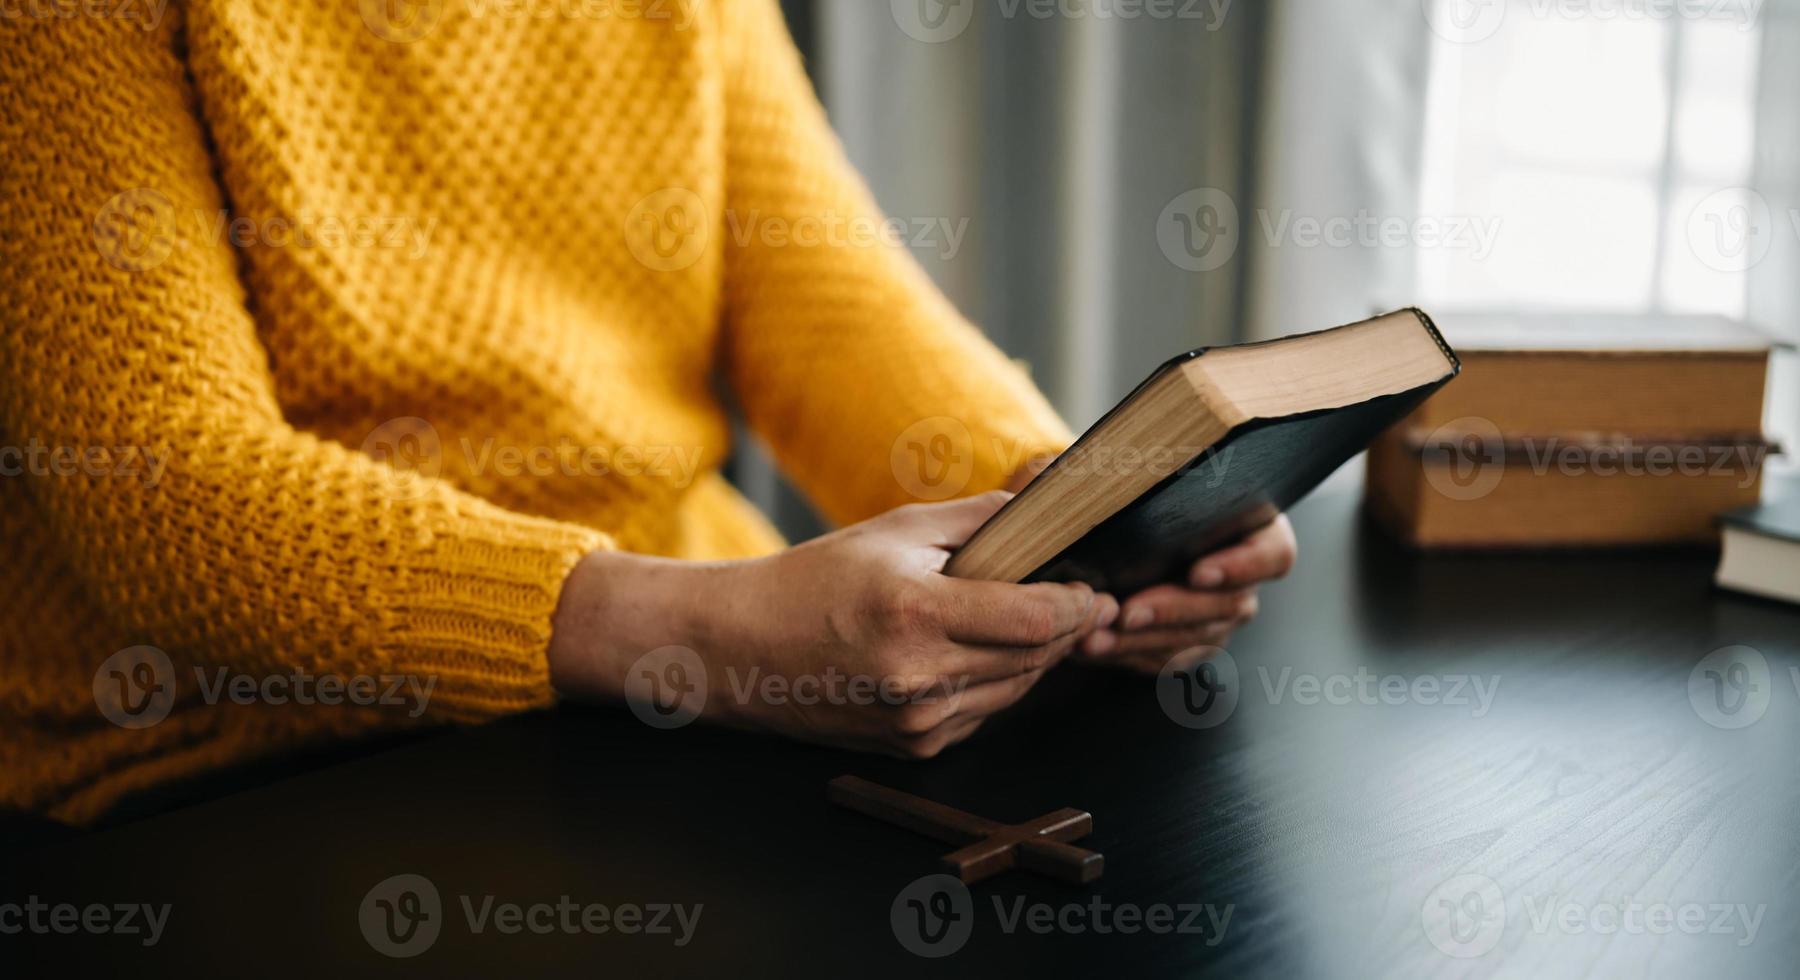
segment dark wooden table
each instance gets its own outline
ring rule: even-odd
[[[15,856],[0,900],[171,903],[167,932],[153,949],[123,936],[0,936],[0,955],[135,974],[773,975],[886,976],[941,969],[960,974],[1305,976],[1794,977],[1800,943],[1800,611],[1710,590],[1710,555],[1407,556],[1356,521],[1353,494],[1321,493],[1297,509],[1304,559],[1293,577],[1268,589],[1263,614],[1229,649],[1237,673],[1204,716],[1158,699],[1180,685],[1076,667],[1059,669],[1019,710],[930,764],[875,759],[707,728],[651,729],[623,710],[570,709],[444,735]],[[935,901],[915,883],[948,848],[826,804],[826,780],[847,771],[1008,822],[1071,806],[1092,811],[1106,875],[1087,888],[1013,872]],[[461,897],[507,903],[704,906],[685,947],[671,935],[472,932]],[[427,877],[441,897],[438,939],[412,959],[391,959],[372,949],[358,916],[376,884],[403,872]],[[948,954],[928,963],[907,946]]]

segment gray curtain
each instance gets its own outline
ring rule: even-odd
[[[1768,0],[1762,11],[1764,29],[1758,90],[1757,141],[1752,187],[1766,199],[1774,226],[1767,255],[1749,270],[1747,314],[1751,322],[1794,344],[1800,344],[1800,63],[1792,55],[1800,49],[1800,0]],[[1792,349],[1776,354],[1771,382],[1767,427],[1771,437],[1782,443],[1787,453],[1776,469],[1792,478],[1800,466],[1800,357]]]
[[[1093,421],[1159,363],[1180,350],[1244,338],[1249,253],[1198,237],[1224,217],[1212,201],[1251,202],[1266,18],[1263,3],[1176,4],[1189,15],[1170,19],[1034,15],[1037,5],[999,0],[786,0],[784,5],[835,127],[887,213],[905,219],[967,225],[955,249],[942,236],[914,253],[953,301],[1011,355],[1028,363],[1037,382],[1077,431]],[[819,525],[752,445],[734,467],[734,478],[792,538],[809,536]]]
[[[819,5],[817,73],[823,98],[847,147],[887,210],[898,216],[969,218],[968,242],[954,255],[926,248],[918,256],[959,307],[1008,351],[1031,364],[1035,378],[1074,427],[1088,425],[1158,363],[1180,350],[1240,337],[1245,266],[1240,255],[1201,272],[1175,264],[1157,230],[1171,203],[1195,188],[1211,188],[1240,201],[1249,199],[1265,5],[1231,3],[1222,19],[1206,4],[1172,5],[1193,15],[1169,19],[1032,15],[1033,5],[992,0],[825,1]],[[919,29],[933,13],[968,19],[958,31]]]

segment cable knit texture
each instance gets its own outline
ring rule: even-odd
[[[667,5],[216,1],[190,4],[56,7],[0,24],[0,448],[0,798],[0,804],[83,823],[129,791],[279,751],[419,723],[481,720],[550,703],[545,651],[562,580],[582,553],[606,547],[698,559],[764,554],[782,541],[716,472],[731,447],[723,390],[827,516],[850,522],[932,493],[902,474],[904,433],[949,427],[920,465],[959,464],[954,491],[986,490],[1027,454],[1065,445],[1068,435],[1023,374],[955,313],[900,246],[860,234],[879,213],[828,129],[773,0],[672,0]],[[218,678],[406,678],[432,685],[425,703],[286,704],[207,691]],[[168,670],[144,660],[108,659],[137,644],[162,651]],[[166,719],[135,725],[153,693],[172,699]]]

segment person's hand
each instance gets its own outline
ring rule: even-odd
[[[628,672],[645,653],[673,645],[696,652],[709,682],[702,717],[845,747],[927,758],[972,734],[987,718],[1018,700],[1048,670],[1119,613],[1117,602],[1082,585],[1020,585],[953,579],[939,573],[949,555],[1011,496],[998,491],[958,501],[904,507],[765,558],[732,562],[697,563],[599,551],[581,561],[564,586],[550,645],[552,684],[566,696],[615,699],[627,694]]]
[[[1190,567],[1187,582],[1157,585],[1125,598],[1113,627],[1097,630],[1081,642],[1080,654],[1083,660],[1110,663],[1152,673],[1158,672],[1175,655],[1197,646],[1224,646],[1234,630],[1254,617],[1258,610],[1258,584],[1284,576],[1297,560],[1297,541],[1286,515],[1280,515],[1241,541],[1203,557]]]
[[[1186,583],[1158,585],[1126,598],[1114,626],[1097,630],[1081,642],[1078,655],[1085,661],[1110,663],[1152,673],[1158,672],[1174,655],[1197,646],[1223,646],[1234,630],[1254,617],[1258,610],[1257,585],[1284,576],[1297,559],[1297,540],[1285,514],[1278,517],[1240,542],[1203,557],[1190,568]],[[1019,491],[1055,457],[1034,457],[1013,473],[1008,489]]]

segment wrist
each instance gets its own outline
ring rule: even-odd
[[[548,652],[550,679],[559,696],[610,699],[623,697],[627,672],[633,663],[647,652],[670,645],[686,646],[702,653],[709,632],[706,599],[717,587],[706,580],[722,573],[725,564],[690,562],[608,550],[593,551],[578,561],[566,579],[554,618]]]

